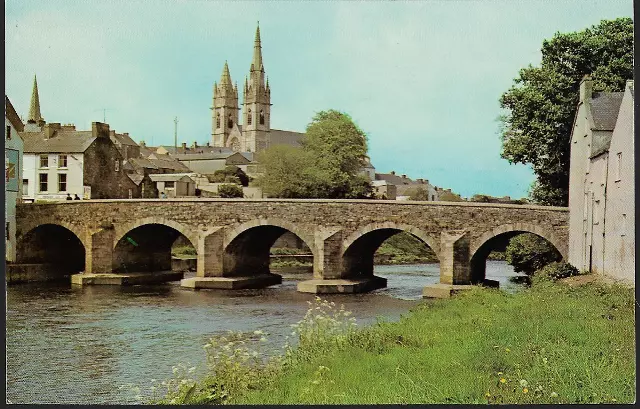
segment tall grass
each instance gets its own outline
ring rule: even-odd
[[[360,329],[347,311],[318,298],[301,321],[293,327],[294,345],[285,345],[282,354],[269,358],[238,344],[229,345],[226,355],[213,354],[209,375],[200,381],[186,381],[180,392],[166,395],[176,403],[292,404],[473,403],[635,403],[635,329],[633,289],[593,284],[573,288],[557,282],[539,280],[530,288],[514,295],[495,290],[475,288],[452,299],[425,301],[398,322],[382,322]],[[225,339],[216,344],[216,348],[234,341]]]

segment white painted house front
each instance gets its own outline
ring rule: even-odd
[[[72,152],[64,153],[24,153],[23,186],[24,199],[29,201],[40,200],[65,200],[68,194],[72,197],[77,194],[80,199],[84,197],[83,175],[84,157],[83,153]]]

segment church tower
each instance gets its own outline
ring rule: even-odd
[[[238,125],[239,106],[237,85],[233,86],[227,62],[225,63],[219,84],[214,83],[213,90],[212,125],[212,146],[219,147],[231,147],[235,150],[241,150],[241,140],[237,137],[230,137],[232,133],[240,137]]]
[[[261,43],[259,25],[256,30],[252,62],[250,67],[249,78],[245,78],[243,98],[243,127],[242,131],[244,138],[243,151],[256,152],[266,149],[268,146],[270,127],[270,90],[268,82],[266,78],[262,57]]]
[[[25,131],[32,132],[39,132],[42,128],[44,126],[45,122],[41,115],[38,89],[36,76],[34,76],[34,80],[31,99],[29,114],[26,126],[25,127]]]

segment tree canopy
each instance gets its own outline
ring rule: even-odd
[[[318,112],[307,127],[301,148],[281,145],[275,145],[258,154],[258,161],[265,171],[256,181],[266,195],[270,197],[311,198],[361,198],[370,197],[372,192],[371,186],[365,177],[358,174],[364,163],[367,151],[366,135],[347,114],[333,110]]]
[[[631,18],[620,18],[613,20],[606,20],[583,31],[570,33],[556,33],[552,39],[544,41],[542,47],[542,61],[539,67],[530,66],[521,69],[511,88],[500,97],[500,106],[508,111],[501,119],[502,157],[513,163],[531,164],[537,178],[529,193],[533,201],[540,204],[566,206],[568,202],[570,139],[577,105],[579,101],[579,84],[585,75],[591,75],[594,91],[622,91],[627,80],[633,78],[633,22]]]

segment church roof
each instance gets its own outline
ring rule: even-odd
[[[24,153],[78,153],[85,152],[88,147],[94,142],[96,138],[91,131],[65,131],[57,130],[52,138],[45,139],[45,131],[35,132],[23,132],[20,134],[24,142]]]
[[[269,143],[271,146],[281,144],[296,146],[300,146],[305,133],[275,129],[271,129],[269,135]]]

